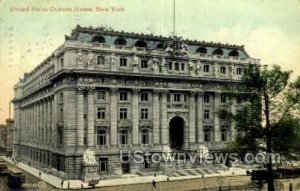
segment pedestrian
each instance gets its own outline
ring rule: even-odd
[[[81,183],[81,189],[83,189],[83,183]]]
[[[68,181],[68,190],[70,187],[70,181]]]
[[[42,174],[40,170],[39,172],[39,177],[40,179]]]
[[[64,180],[62,178],[61,186],[63,189]]]
[[[155,189],[156,187],[156,182],[153,178],[153,180],[152,184]]]

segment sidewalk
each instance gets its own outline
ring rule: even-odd
[[[121,178],[114,179],[108,180],[100,180],[96,187],[101,187],[121,185],[135,184],[144,183],[150,183],[154,180],[157,182],[167,181],[168,177],[165,175],[157,175],[156,177],[152,176],[127,177],[125,176]],[[63,186],[61,186],[62,179],[57,177],[50,174],[48,174],[42,173],[40,179],[55,187],[55,188],[66,189],[77,189],[86,188],[92,188],[87,184],[89,183],[85,183],[80,180],[65,180]],[[220,173],[216,174],[208,174],[203,176],[204,177],[230,176],[234,176],[245,175],[245,174],[244,170],[235,168],[228,171],[221,171]],[[17,166],[21,169],[39,178],[39,174],[40,170],[28,165],[21,162],[18,162]],[[197,178],[202,178],[202,176],[203,175],[197,175],[195,176],[187,176],[173,177],[169,177],[169,181],[176,180],[192,179]],[[3,159],[11,163],[12,163],[12,160],[2,156]]]

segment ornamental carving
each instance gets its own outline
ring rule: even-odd
[[[92,165],[96,164],[96,160],[94,151],[90,150],[92,149],[88,149],[84,152],[83,157],[83,163],[88,165]]]
[[[166,47],[165,52],[171,54],[171,55],[180,56],[188,55],[187,45],[184,43],[181,37],[174,36],[172,40],[167,42],[166,45],[167,49]]]
[[[78,65],[82,65],[83,63],[83,57],[81,51],[79,51],[77,56],[78,58]]]
[[[93,65],[94,61],[94,54],[91,52],[89,52],[87,56],[87,62],[86,63],[89,67],[89,65]]]

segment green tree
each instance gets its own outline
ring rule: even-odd
[[[260,144],[263,139],[266,143],[266,148],[267,156],[271,157],[271,153],[275,151],[285,154],[291,153],[293,146],[299,140],[297,134],[299,126],[295,125],[298,122],[297,117],[299,117],[300,89],[300,76],[293,82],[289,82],[291,71],[282,71],[279,65],[275,65],[270,69],[266,66],[250,65],[245,71],[242,80],[242,84],[239,89],[238,87],[236,92],[245,92],[248,98],[247,103],[233,118],[235,120],[238,133],[235,142],[232,143],[231,148],[240,150],[240,154],[244,154],[246,152],[257,152],[262,149]],[[271,158],[269,158],[266,166],[269,174],[267,181],[268,181],[268,191],[274,191],[274,185],[273,166]]]

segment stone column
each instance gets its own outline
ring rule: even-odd
[[[214,101],[214,140],[215,142],[219,142],[221,141],[220,130],[220,124],[218,112],[219,112],[220,106],[219,108],[220,102],[220,94],[217,92],[215,92]]]
[[[44,99],[44,103],[43,105],[44,111],[43,126],[44,130],[43,131],[43,142],[46,143],[47,143],[48,138],[47,137],[47,133],[48,135],[47,130],[48,126],[47,121],[48,110],[47,105],[48,107],[47,99]]]
[[[195,124],[196,120],[195,115],[196,111],[195,96],[196,92],[192,91],[190,92],[189,101],[189,126],[188,130],[189,140],[189,144],[190,146],[194,144],[195,144],[196,133],[196,129]]]
[[[168,145],[169,143],[169,127],[167,117],[167,95],[168,91],[164,90],[162,91],[161,106],[161,116],[162,120],[161,125],[161,130],[162,144],[164,145]]]
[[[51,128],[52,126],[51,122],[52,110],[52,101],[51,97],[49,98],[48,99],[48,117],[47,121],[48,125],[48,134],[46,136],[48,137],[48,141],[46,142],[51,143],[52,141],[52,132]]]
[[[231,129],[230,127],[231,133],[231,141],[234,141],[235,140],[236,132],[236,120],[235,122],[232,118],[231,121]],[[236,99],[233,99],[232,97],[231,104],[231,112],[234,117],[237,113],[236,110],[237,108]]]
[[[52,111],[52,117],[53,121],[52,128],[52,141],[53,141],[52,143],[54,147],[57,147],[57,120],[58,115],[57,112],[57,92],[55,92],[53,96]]]
[[[37,110],[37,127],[36,138],[38,139],[36,139],[39,144],[40,141],[40,121],[41,117],[40,113],[41,109],[40,105],[40,101],[38,101]]]
[[[110,134],[111,132],[110,136],[111,146],[116,146],[117,144],[117,117],[118,119],[117,110],[117,93],[118,89],[114,88],[112,88],[110,92],[110,123],[111,127]]]
[[[199,143],[203,143],[204,141],[203,124],[203,92],[198,92],[197,101],[197,142]]]
[[[77,90],[77,146],[80,147],[84,146],[84,111],[83,113],[84,107],[84,91],[83,87],[78,87]]]
[[[135,145],[139,143],[139,111],[139,104],[138,106],[139,100],[139,96],[138,98],[139,93],[139,89],[133,89],[132,92],[132,121],[133,125],[132,130],[132,144]]]
[[[159,102],[159,91],[155,90],[154,89],[152,96],[153,94],[153,144],[160,144],[160,132],[159,127],[160,123],[160,119]]]
[[[93,87],[89,87],[88,90],[88,120],[87,137],[87,146],[89,147],[93,147],[94,145],[94,123],[95,119],[94,106],[95,108],[94,100],[94,96],[95,88]]]

